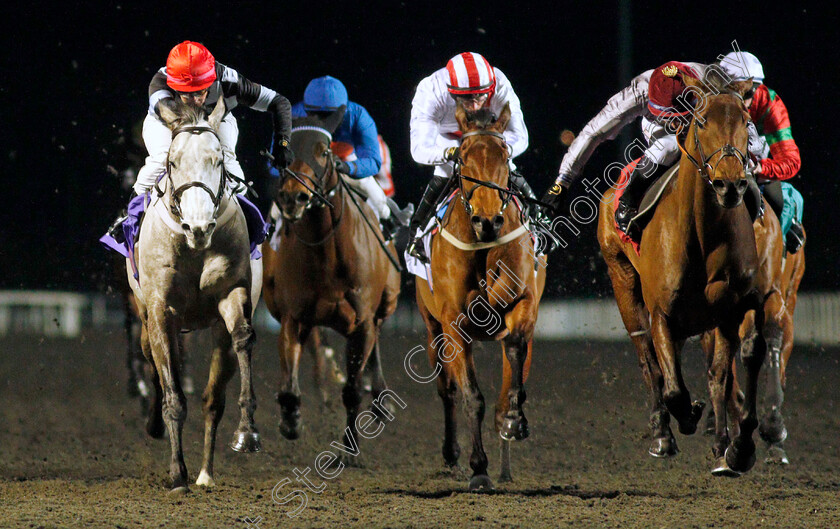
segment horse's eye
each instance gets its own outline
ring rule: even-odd
[[[171,161],[170,160],[170,165],[172,169],[175,169],[176,167],[176,163]]]
[[[697,127],[701,129],[705,129],[705,127],[704,122],[699,119],[696,120]]]

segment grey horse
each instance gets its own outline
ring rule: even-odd
[[[181,436],[186,414],[186,400],[182,388],[179,357],[178,337],[179,331],[211,328],[214,342],[209,379],[203,397],[205,424],[203,463],[196,485],[210,487],[214,485],[213,466],[216,430],[224,410],[226,386],[238,366],[241,378],[240,406],[241,418],[231,446],[236,451],[255,452],[260,450],[260,439],[254,420],[256,400],[252,385],[251,357],[255,336],[251,321],[259,298],[262,280],[262,262],[250,260],[249,241],[246,222],[240,206],[225,183],[223,151],[216,131],[226,111],[221,98],[210,116],[186,106],[173,110],[162,105],[161,118],[173,132],[165,176],[158,182],[147,206],[137,245],[136,255],[139,283],[129,272],[128,279],[137,300],[142,323],[141,344],[145,357],[154,365],[153,378],[155,390],[146,429],[152,437],[163,438],[165,425],[171,444],[170,474],[173,492],[187,492],[188,476],[183,456]]]

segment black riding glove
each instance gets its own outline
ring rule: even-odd
[[[289,166],[294,160],[294,155],[289,144],[289,139],[281,137],[275,141],[272,151],[274,167],[281,171]]]
[[[342,160],[337,159],[335,163],[335,169],[339,172],[348,175],[352,175],[352,170],[348,163]]]
[[[545,212],[549,214],[553,217],[556,217],[561,214],[561,210],[565,202],[565,198],[568,191],[563,186],[556,182],[544,195],[540,200],[546,205]]]

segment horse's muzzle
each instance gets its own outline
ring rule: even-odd
[[[278,204],[284,219],[293,221],[298,220],[302,217],[312,196],[303,191],[297,191],[291,192],[283,191],[278,194]]]
[[[216,226],[216,220],[206,222],[199,222],[193,223],[183,222],[181,226],[184,231],[187,240],[187,244],[190,248],[202,250],[208,248],[210,243],[211,238]]]
[[[733,208],[737,206],[742,202],[744,194],[748,187],[748,182],[746,178],[742,178],[735,181],[718,179],[712,181],[712,186],[715,192],[719,204],[725,208]]]
[[[504,216],[501,214],[497,214],[492,217],[485,217],[478,215],[473,215],[471,218],[471,223],[476,235],[480,242],[491,242],[497,239],[504,223]]]

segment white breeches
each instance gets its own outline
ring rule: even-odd
[[[371,176],[360,179],[355,179],[348,176],[342,175],[342,177],[346,183],[355,189],[360,191],[363,195],[367,197],[367,201],[377,215],[380,220],[384,219],[389,217],[391,213],[387,203],[387,197],[375,178]]]
[[[157,176],[164,171],[167,157],[172,137],[172,132],[156,115],[148,114],[144,120],[142,135],[148,154],[144,165],[138,173],[134,189],[139,196],[154,186]],[[236,119],[229,112],[221,122],[217,133],[220,139],[224,155],[225,169],[232,175],[244,180],[244,173],[236,157],[235,149],[238,138],[238,127]]]

